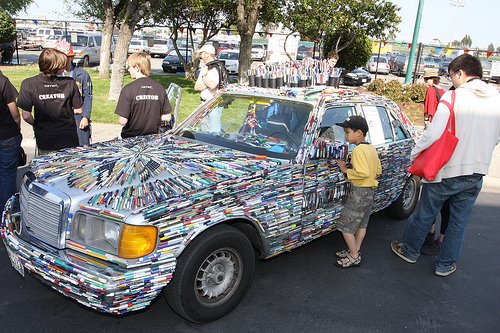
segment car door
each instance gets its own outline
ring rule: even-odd
[[[94,36],[89,36],[88,43],[88,51],[89,59],[91,63],[98,63],[100,59],[99,60],[100,50],[100,46],[97,46],[97,44]]]
[[[304,182],[302,218],[303,222],[303,231],[301,235],[301,240],[306,241],[314,235],[318,236],[333,230],[335,226],[335,221],[347,196],[349,185],[346,179],[335,162],[336,159],[343,159],[343,156],[347,156],[348,149],[343,129],[335,124],[344,121],[350,116],[357,114],[356,107],[353,103],[349,105],[334,105],[326,107],[315,137],[314,150],[310,155],[310,160],[304,164]]]
[[[100,61],[100,54],[102,41],[102,37],[100,36],[95,36],[93,37],[94,41],[94,49],[93,47],[94,61],[95,63],[99,63]]]
[[[405,164],[413,146],[413,141],[408,133],[400,122],[389,110],[386,106],[380,105],[363,105],[361,108],[361,115],[366,119],[369,126],[369,132],[367,133],[366,140],[374,145],[377,152],[382,163],[382,174],[379,180],[379,184],[375,192],[375,198],[373,207],[373,211],[377,211],[385,208],[398,197],[407,179],[407,175],[406,170],[408,166]]]

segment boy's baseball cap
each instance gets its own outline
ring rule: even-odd
[[[195,52],[198,53],[205,52],[212,55],[215,55],[216,53],[214,46],[207,44],[205,44],[199,49]]]
[[[369,130],[368,125],[366,121],[363,117],[359,116],[350,116],[342,123],[337,123],[335,124],[344,128],[359,129],[366,133]]]

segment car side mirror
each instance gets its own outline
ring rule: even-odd
[[[94,47],[95,45],[93,42],[89,42],[88,47]]]

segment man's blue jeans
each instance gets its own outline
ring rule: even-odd
[[[16,182],[18,162],[19,153],[19,149],[21,141],[21,135],[20,135],[6,139],[0,139],[0,212],[3,212],[3,209],[6,202],[16,191]]]
[[[432,224],[439,213],[442,206],[445,201],[450,197],[450,215],[449,224],[445,234],[444,241],[435,259],[436,271],[445,272],[450,270],[452,266],[458,259],[463,249],[466,228],[472,208],[482,187],[482,175],[469,175],[445,179],[438,183],[423,183],[418,209],[410,216],[403,237],[403,253],[410,259],[416,260],[420,254],[420,250],[430,229]]]

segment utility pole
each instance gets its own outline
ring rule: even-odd
[[[378,70],[378,68],[380,57],[382,41],[379,41],[379,47],[377,57],[377,61],[376,65],[375,76],[374,80],[378,79],[377,78]]]
[[[424,0],[419,0],[419,5],[415,24],[412,43],[410,51],[409,59],[405,79],[405,84],[409,84],[411,80],[414,62],[415,60],[415,50],[417,46],[418,41],[418,37],[420,28],[421,18],[422,13],[424,4]]]

